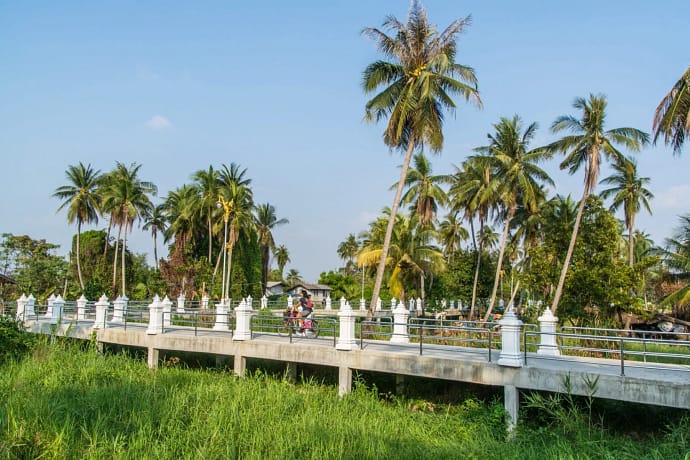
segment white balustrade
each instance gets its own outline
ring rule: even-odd
[[[96,313],[93,328],[98,329],[105,328],[106,322],[107,311],[110,305],[108,298],[103,294],[96,303],[95,306]]]
[[[549,307],[547,307],[543,314],[538,319],[540,326],[540,344],[537,350],[537,354],[552,356],[560,356],[560,351],[557,342],[557,338],[556,334],[557,330],[558,318],[554,316]]]
[[[336,345],[336,349],[347,351],[356,349],[355,330],[355,314],[348,302],[341,298],[341,305],[338,313],[339,321],[339,336]]]
[[[155,295],[152,302],[148,307],[149,311],[149,323],[147,328],[146,333],[150,335],[155,335],[161,333],[163,328],[162,315],[162,307],[159,295]]]
[[[523,367],[523,358],[520,349],[520,339],[522,330],[523,322],[515,315],[514,311],[511,307],[498,322],[501,326],[501,339],[502,347],[498,363],[499,365],[511,367]]]
[[[253,311],[251,304],[251,296],[246,299],[241,301],[238,306],[234,309],[236,317],[236,326],[232,336],[233,341],[251,340],[251,331],[250,324]]]
[[[82,321],[86,319],[86,306],[88,301],[84,295],[82,294],[76,303],[77,305],[77,321]]]

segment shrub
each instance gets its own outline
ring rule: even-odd
[[[3,314],[0,318],[0,365],[11,359],[19,359],[26,353],[31,350],[35,339],[34,335],[25,330],[22,322],[16,320],[11,316]]]

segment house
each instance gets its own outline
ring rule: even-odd
[[[290,287],[286,292],[286,294],[296,297],[300,296],[302,290],[306,290],[311,297],[312,301],[318,306],[325,303],[325,299],[329,296],[332,289],[326,285],[304,283],[306,282],[300,282]]]
[[[284,294],[286,286],[283,282],[279,281],[268,281],[266,287],[266,291],[265,296],[279,296]]]

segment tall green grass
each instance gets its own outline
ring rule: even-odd
[[[376,389],[357,380],[353,393],[339,399],[336,388],[311,379],[295,383],[257,371],[243,380],[221,370],[189,370],[176,366],[164,366],[152,373],[143,361],[124,355],[100,355],[90,348],[59,341],[39,346],[21,362],[9,362],[0,369],[0,458],[215,459],[399,459],[648,458],[683,458],[690,448],[690,423],[681,420],[658,435],[637,439],[586,424],[559,431],[558,426],[521,424],[513,438],[505,437],[502,403],[471,398],[449,405],[380,394]],[[559,420],[546,416],[541,422],[557,424]]]

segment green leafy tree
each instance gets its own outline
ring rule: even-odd
[[[674,155],[679,155],[686,137],[690,131],[690,66],[662,100],[656,109],[653,122],[653,135],[655,144],[659,137],[663,137],[666,145],[670,144],[673,148]]]
[[[99,187],[101,179],[100,170],[95,170],[89,165],[85,166],[80,162],[77,166],[71,165],[67,168],[66,175],[69,183],[57,188],[52,196],[64,201],[59,206],[58,211],[67,208],[67,219],[70,224],[77,223],[76,253],[76,261],[78,278],[81,289],[84,290],[84,283],[81,269],[80,244],[81,228],[83,223],[97,223],[99,208]]]
[[[568,169],[571,175],[584,166],[584,188],[571,237],[551,307],[552,312],[556,314],[566,276],[574,248],[584,208],[588,197],[593,191],[597,183],[602,160],[602,156],[618,161],[624,156],[615,146],[620,145],[632,151],[638,151],[650,142],[648,134],[636,129],[627,127],[604,130],[607,104],[605,96],[601,95],[590,95],[589,99],[577,98],[573,104],[574,108],[581,111],[581,119],[568,115],[558,117],[552,125],[552,132],[557,133],[564,131],[569,131],[573,133],[558,140],[548,146],[549,150],[563,152],[566,156],[560,165],[560,169]]]
[[[407,20],[404,24],[391,15],[382,26],[389,31],[390,35],[376,28],[364,28],[363,34],[375,40],[381,53],[391,61],[379,60],[367,66],[363,74],[363,90],[368,94],[384,88],[366,103],[365,120],[372,121],[388,120],[383,136],[385,144],[393,149],[406,150],[377,269],[373,294],[369,310],[373,313],[382,283],[394,223],[413,152],[416,147],[428,146],[433,152],[440,152],[443,144],[443,110],[454,110],[456,106],[451,96],[458,95],[481,106],[476,85],[477,81],[473,69],[455,62],[457,51],[457,36],[470,23],[470,18],[454,20],[441,34],[428,22],[426,11],[417,0],[413,0]]]

